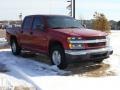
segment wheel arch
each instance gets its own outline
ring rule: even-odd
[[[49,54],[50,56],[50,52],[52,48],[53,47],[58,45],[59,46],[64,50],[64,48],[63,44],[59,41],[53,40],[55,41],[50,41],[49,43],[48,52],[49,50]]]
[[[12,40],[16,40],[17,42],[17,40],[16,36],[12,35],[10,37],[10,45],[12,41]]]

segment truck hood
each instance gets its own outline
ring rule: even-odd
[[[107,34],[107,33],[95,30],[89,29],[80,28],[82,29],[73,28],[75,29],[52,29],[54,30],[58,32],[59,32],[72,36],[76,36],[87,37],[100,36],[106,36]]]

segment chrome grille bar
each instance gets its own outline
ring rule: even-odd
[[[106,39],[97,39],[95,40],[82,40],[72,41],[71,39],[70,43],[83,43],[81,44],[86,43],[95,43],[106,42]]]

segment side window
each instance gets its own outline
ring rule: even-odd
[[[26,17],[23,24],[23,29],[31,29],[32,23],[32,18],[30,17]]]
[[[44,25],[43,19],[40,17],[35,17],[33,24],[32,30],[33,29],[42,28]]]

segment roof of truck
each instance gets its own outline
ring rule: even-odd
[[[62,15],[41,15],[37,14],[39,15],[29,15],[25,17],[32,17],[37,16],[50,17],[58,16],[65,17],[70,17],[72,16]]]

